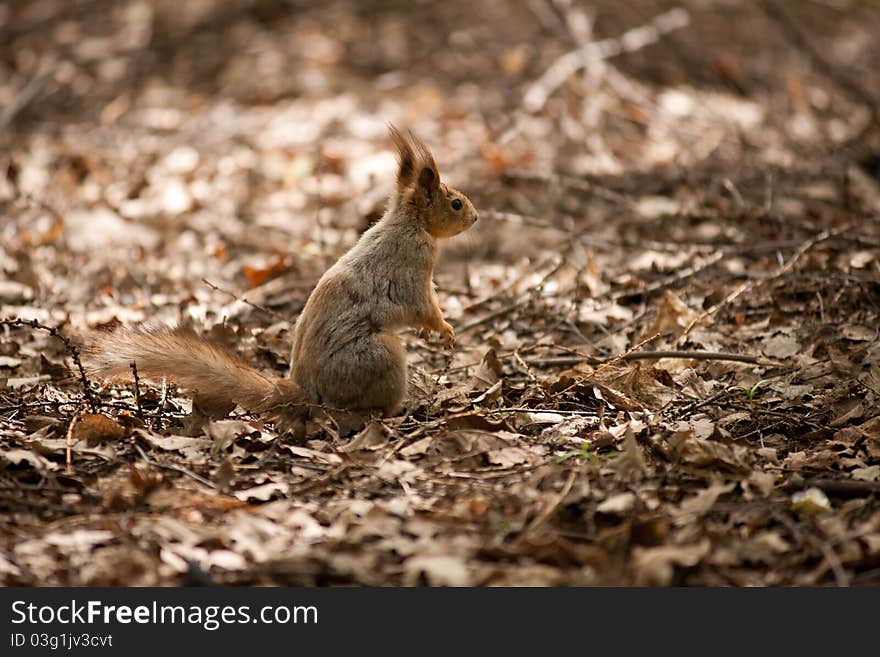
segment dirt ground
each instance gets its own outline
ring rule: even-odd
[[[880,5],[874,0],[687,0],[470,2],[218,0],[37,0],[0,4],[0,583],[7,585],[880,585],[880,224]],[[395,171],[386,125],[409,126],[432,147],[444,179],[468,194],[482,218],[470,232],[446,242],[436,274],[441,303],[458,336],[455,349],[405,333],[413,380],[405,413],[352,429],[325,420],[299,442],[243,408],[224,419],[206,419],[171,382],[82,380],[73,339],[84,331],[154,319],[189,322],[263,371],[286,374],[291,326],[318,277],[380,214]]]

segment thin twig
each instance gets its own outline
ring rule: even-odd
[[[310,479],[297,485],[291,486],[288,491],[288,495],[298,495],[305,492],[330,483],[350,468],[349,464],[342,464],[329,471],[322,475]]]
[[[526,372],[528,376],[532,381],[533,383],[538,384],[539,382],[535,374],[530,367],[527,362],[523,359],[518,350],[514,350],[513,357]]]
[[[829,543],[823,540],[810,536],[809,539],[822,553],[835,578],[836,586],[843,588],[849,587],[849,577],[845,570],[839,557]]]
[[[657,333],[639,342],[624,353],[614,357],[602,363],[596,370],[596,374],[597,374],[632,355],[634,353],[641,347],[659,337],[661,333]]]
[[[12,123],[17,115],[27,107],[30,103],[36,99],[46,86],[48,82],[52,81],[53,77],[51,73],[39,73],[32,79],[31,79],[6,108],[0,117],[0,132]]]
[[[607,201],[632,206],[636,205],[632,199],[623,194],[585,179],[552,172],[540,172],[521,169],[509,169],[504,171],[503,176],[510,179],[519,179],[539,182],[551,185],[558,184],[570,188],[590,193]]]
[[[72,464],[72,460],[73,434],[84,413],[83,408],[74,415],[69,424],[66,433],[66,475],[73,475]]]
[[[536,295],[540,293],[547,281],[561,269],[567,263],[564,257],[557,262],[553,268],[549,271],[536,283],[528,288],[521,299],[469,322],[458,329],[461,333],[482,325],[507,314],[533,301]]]
[[[767,16],[777,23],[788,40],[807,54],[813,64],[822,74],[842,88],[870,111],[872,121],[876,124],[880,124],[880,99],[874,97],[860,84],[829,61],[821,49],[816,47],[786,11],[778,3],[771,0],[762,0],[761,5]]]
[[[247,300],[243,296],[237,295],[230,291],[220,287],[206,279],[201,279],[203,283],[212,289],[227,295],[236,301],[241,302],[277,320],[287,322],[289,321],[289,319],[270,309]]]
[[[767,366],[777,366],[781,364],[757,356],[725,352],[674,350],[662,350],[658,351],[646,351],[626,353],[613,359],[601,359],[591,356],[565,356],[529,359],[530,363],[540,365],[574,365],[586,362],[592,365],[602,365],[617,360],[626,361],[671,358],[741,362]]]
[[[694,252],[714,253],[719,247],[717,245],[700,243],[662,242],[654,240],[646,240],[640,239],[637,244],[619,240],[610,240],[597,238],[592,236],[583,230],[574,231],[536,217],[512,212],[489,210],[481,211],[481,215],[493,220],[554,231],[565,235],[569,241],[576,241],[591,247],[615,251],[621,247],[630,248],[651,249],[656,251],[680,253],[684,247]],[[560,220],[576,225],[584,221],[572,215],[559,215]]]
[[[681,344],[693,328],[725,306],[729,304],[747,291],[761,284],[778,278],[790,271],[802,256],[815,246],[831,237],[846,231],[852,227],[852,222],[833,229],[825,230],[806,241],[799,247],[789,260],[785,262],[768,275],[759,279],[750,279],[740,285],[723,299],[693,318],[684,329],[678,339],[676,344]]]
[[[704,399],[691,402],[675,410],[675,417],[681,417],[707,405],[714,403],[721,400],[726,396],[736,390],[736,388],[725,388],[725,389]]]
[[[576,416],[598,417],[595,411],[585,411],[564,409],[520,407],[502,407],[500,408],[490,409],[482,408],[477,412],[467,412],[461,415],[451,416],[445,419],[452,419],[452,417],[463,417],[482,413],[491,414],[516,412],[517,413],[546,413]]]
[[[726,253],[723,251],[717,251],[698,264],[682,269],[671,275],[648,285],[642,288],[633,290],[622,290],[614,293],[610,297],[612,301],[617,301],[621,299],[636,296],[645,296],[661,289],[664,289],[691,277],[707,269],[715,264],[725,257]]]
[[[539,527],[546,522],[564,500],[571,490],[576,478],[576,472],[571,470],[565,483],[560,491],[545,508],[542,512],[535,517],[526,528],[520,538],[524,538],[535,531]]]
[[[791,487],[799,490],[806,487],[815,487],[819,488],[829,495],[848,498],[855,497],[860,497],[870,495],[880,495],[880,482],[867,481],[851,479],[812,478],[805,480],[804,484],[800,484]]]
[[[178,472],[187,476],[198,482],[215,490],[218,488],[213,482],[184,467],[173,464],[169,464],[163,463],[150,459],[141,447],[135,443],[135,447],[141,456],[148,465]]]
[[[54,401],[22,402],[16,405],[0,407],[0,413],[22,410],[45,408],[53,408],[59,411],[62,407],[69,406],[81,406],[83,402],[81,400],[71,401],[65,401],[58,400]],[[130,405],[116,402],[112,402],[96,401],[96,408],[108,408],[130,412],[133,410]]]
[[[523,267],[521,272],[514,278],[502,286],[494,290],[489,294],[471,303],[464,307],[464,312],[468,313],[488,303],[496,300],[501,296],[514,289],[527,277],[534,271],[539,271],[555,259],[555,256],[545,258],[538,265]]]
[[[57,328],[43,324],[35,320],[27,320],[19,318],[12,318],[10,319],[0,319],[0,325],[23,327],[44,330],[64,344],[66,350],[70,355],[78,371],[81,385],[83,389],[84,397],[90,408],[94,412],[96,408],[97,404],[90,387],[84,368],[80,359],[80,353],[79,348],[72,344],[69,338],[60,333]]]
[[[134,387],[134,392],[136,408],[136,415],[140,420],[144,421],[144,415],[142,405],[139,376],[137,369],[136,363],[134,360],[129,364],[133,375]]]
[[[631,53],[658,42],[662,36],[688,25],[690,21],[688,12],[680,8],[674,8],[657,16],[647,24],[627,31],[618,37],[588,43],[559,57],[525,93],[523,103],[527,111],[534,113],[541,111],[550,96],[566,82],[573,74],[594,62],[627,53]]]

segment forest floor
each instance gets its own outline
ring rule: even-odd
[[[7,585],[168,585],[201,583],[283,585],[880,585],[880,111],[880,5],[870,0],[833,0],[670,2],[356,2],[35,0],[0,4],[0,541],[0,583]],[[405,332],[413,379],[405,413],[351,431],[324,421],[299,442],[241,408],[225,419],[207,419],[176,388],[145,381],[83,382],[68,339],[88,330],[152,319],[186,320],[263,371],[286,374],[291,326],[318,277],[380,213],[395,171],[386,125],[409,126],[432,147],[444,179],[470,196],[482,218],[470,232],[446,242],[436,274],[441,303],[458,336],[454,352]]]

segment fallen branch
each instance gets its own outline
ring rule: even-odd
[[[590,227],[572,230],[532,216],[517,213],[492,210],[481,211],[481,215],[489,219],[520,225],[555,231],[564,234],[571,240],[577,241],[595,248],[602,248],[611,251],[622,247],[648,249],[665,252],[680,253],[683,248],[687,248],[696,253],[715,253],[720,246],[711,244],[680,242],[662,242],[654,240],[640,240],[636,243],[619,240],[606,240],[592,237],[584,232]],[[569,215],[563,215],[558,218],[576,225],[583,221],[579,218]]]
[[[51,74],[45,73],[41,73],[29,81],[26,85],[6,108],[0,116],[0,131],[5,130],[14,120],[18,114],[34,101],[53,78]]]
[[[873,494],[880,495],[880,482],[866,481],[851,479],[812,478],[806,479],[803,483],[797,482],[793,482],[787,487],[791,490],[800,490],[804,488],[814,487],[819,488],[829,495],[848,498],[855,497],[860,497]]]
[[[538,182],[550,185],[558,185],[589,193],[610,202],[623,204],[629,206],[635,206],[635,202],[626,195],[584,179],[552,172],[545,173],[520,169],[507,169],[502,176],[507,179],[518,179]]]
[[[651,360],[656,359],[671,358],[741,362],[766,366],[778,366],[778,363],[757,356],[725,352],[694,351],[680,350],[664,350],[660,351],[648,351],[627,353],[614,359],[601,359],[590,356],[570,356],[552,357],[528,360],[531,364],[546,365],[574,365],[586,362],[592,365],[598,365],[609,364],[613,361]]]
[[[133,375],[134,385],[134,394],[136,406],[136,417],[142,421],[144,420],[144,415],[143,411],[139,377],[137,369],[136,363],[133,359],[129,365]]]
[[[68,426],[65,439],[66,447],[65,453],[66,457],[66,467],[65,471],[67,475],[73,475],[72,464],[72,450],[74,442],[72,437],[77,426],[83,417],[84,412],[81,408],[71,420]]]
[[[876,124],[880,124],[880,107],[877,99],[863,86],[849,75],[844,73],[841,68],[830,61],[819,47],[815,46],[790,15],[777,3],[772,0],[763,0],[760,4],[766,15],[778,25],[786,38],[796,47],[806,53],[811,62],[822,74],[842,88],[866,108],[870,113],[872,121]]]
[[[555,255],[542,260],[539,264],[532,267],[524,267],[521,273],[504,285],[494,290],[489,294],[471,303],[464,307],[464,312],[469,313],[484,305],[495,300],[513,290],[528,276],[534,271],[541,270],[555,259]]]
[[[633,356],[637,351],[640,348],[646,344],[653,341],[660,336],[660,333],[656,333],[646,338],[626,351],[625,353],[615,356],[600,364],[596,371],[596,374],[612,366],[616,363]]]
[[[816,245],[853,227],[851,222],[833,229],[825,230],[803,243],[792,256],[789,260],[778,267],[768,275],[759,279],[751,279],[744,282],[723,299],[701,313],[689,322],[677,340],[677,344],[681,344],[694,327],[701,322],[714,314],[719,310],[729,304],[747,291],[763,283],[779,278],[791,270],[801,257]]]
[[[566,82],[573,74],[595,62],[627,53],[632,53],[659,41],[664,35],[688,25],[691,20],[688,12],[680,8],[675,8],[657,16],[647,24],[630,30],[615,38],[611,38],[589,43],[558,58],[526,92],[524,98],[524,105],[527,111],[537,113],[543,108],[550,96]]]

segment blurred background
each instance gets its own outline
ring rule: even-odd
[[[394,164],[385,135],[388,121],[412,128],[433,147],[444,177],[470,194],[480,210],[517,213],[612,240],[656,237],[657,219],[666,218],[661,231],[735,240],[762,227],[741,224],[696,226],[690,214],[765,203],[768,175],[810,177],[840,174],[853,164],[875,180],[880,170],[874,127],[880,77],[880,6],[872,0],[687,0],[683,2],[538,0],[467,2],[248,0],[27,0],[0,3],[0,124],[2,135],[0,201],[6,203],[1,236],[6,244],[60,240],[74,253],[111,245],[131,265],[126,247],[220,253],[225,261],[250,251],[247,262],[235,262],[224,278],[242,277],[245,270],[307,266],[289,254],[323,251],[325,245],[345,246],[380,210]],[[552,235],[486,222],[461,242],[470,257],[509,263],[535,254]],[[194,279],[218,269],[199,258],[172,264],[168,273]]]

